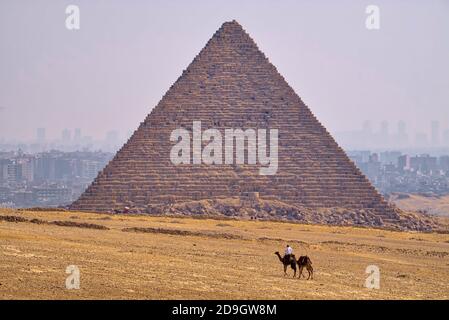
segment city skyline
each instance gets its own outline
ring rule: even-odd
[[[441,126],[440,121],[432,120],[428,125],[427,130],[411,132],[408,130],[408,126],[406,122],[401,120],[395,123],[384,120],[377,124],[377,126],[373,126],[371,121],[366,120],[359,129],[346,131],[336,132],[334,136],[338,143],[342,145],[345,149],[369,149],[428,148],[436,148],[449,147],[449,128]]]
[[[0,139],[28,140],[34,138],[36,127],[46,127],[48,137],[57,137],[64,128],[79,128],[89,136],[100,137],[110,130],[120,130],[122,135],[137,128],[139,121],[148,114],[204,45],[210,35],[222,22],[236,19],[257,39],[257,43],[293,88],[331,133],[359,130],[359,124],[368,119],[377,124],[386,118],[392,124],[404,120],[413,136],[428,130],[429,121],[440,120],[440,130],[449,127],[449,78],[449,43],[449,22],[444,14],[449,6],[447,2],[434,0],[424,3],[418,1],[398,2],[378,1],[382,23],[379,30],[366,30],[366,3],[345,0],[344,5],[325,2],[280,2],[275,8],[267,3],[230,1],[223,7],[200,1],[193,3],[176,2],[174,6],[155,1],[150,3],[141,2],[130,5],[117,1],[107,2],[78,1],[82,21],[80,30],[70,31],[64,26],[66,2],[45,1],[31,7],[22,2],[4,1],[0,4],[1,37],[0,82]]]
[[[52,206],[67,205],[78,197],[112,158],[114,154],[100,151],[83,151],[65,152],[53,150],[34,154],[28,154],[22,151],[10,152],[0,152],[0,207],[18,207],[34,205],[47,205]],[[444,195],[448,193],[449,181],[449,155],[432,156],[425,154],[415,156],[397,151],[374,152],[367,150],[362,151],[349,151],[348,156],[383,195],[388,196],[397,193],[415,193],[431,195]]]
[[[340,145],[348,150],[363,149],[395,149],[418,148],[449,148],[449,128],[442,127],[439,121],[433,120],[428,125],[427,131],[413,132],[409,132],[407,123],[401,120],[395,123],[384,120],[379,123],[374,123],[366,119],[358,129],[331,133]],[[132,134],[134,130],[129,130],[111,129],[98,136],[93,136],[78,127],[74,128],[64,128],[59,134],[50,136],[47,133],[49,129],[40,127],[35,129],[35,136],[27,140],[6,140],[0,136],[0,151],[2,149],[1,144],[59,144],[67,146],[86,146],[100,143],[109,146],[107,151],[112,151],[116,148],[120,147]]]

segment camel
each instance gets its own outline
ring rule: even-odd
[[[307,280],[312,279],[313,279],[313,270],[312,263],[309,257],[307,256],[300,256],[300,257],[297,261],[297,263],[299,267],[299,274],[298,279],[300,279],[302,274],[303,268],[305,267],[309,274]],[[304,274],[303,277],[305,277]]]
[[[296,267],[296,263],[295,256],[293,255],[290,256],[290,259],[283,259],[286,257],[282,257],[278,251],[277,252],[276,250],[275,255],[277,255],[281,263],[283,264],[284,268],[284,276],[287,276],[286,270],[287,272],[287,266],[288,268],[289,264],[294,271],[294,273],[293,277],[297,276],[296,275],[297,268]]]

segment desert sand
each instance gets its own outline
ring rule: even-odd
[[[0,299],[449,299],[449,234],[387,231],[378,229],[311,225],[281,222],[199,219],[178,217],[132,215],[128,216],[77,212],[38,211],[23,211],[0,208]],[[288,242],[297,256],[306,254],[311,258],[315,271],[314,280],[292,278],[292,270],[288,270],[288,277],[284,277],[282,265],[273,252],[283,250]],[[380,289],[365,288],[365,268],[370,265],[377,265],[380,270]],[[80,289],[66,290],[67,265],[76,265],[80,271]]]

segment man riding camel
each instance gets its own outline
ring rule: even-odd
[[[287,244],[284,255],[284,259],[289,259],[286,261],[290,260],[293,254],[293,249]]]

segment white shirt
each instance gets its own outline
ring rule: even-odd
[[[285,254],[291,255],[293,251],[291,247],[287,247],[285,251]]]

